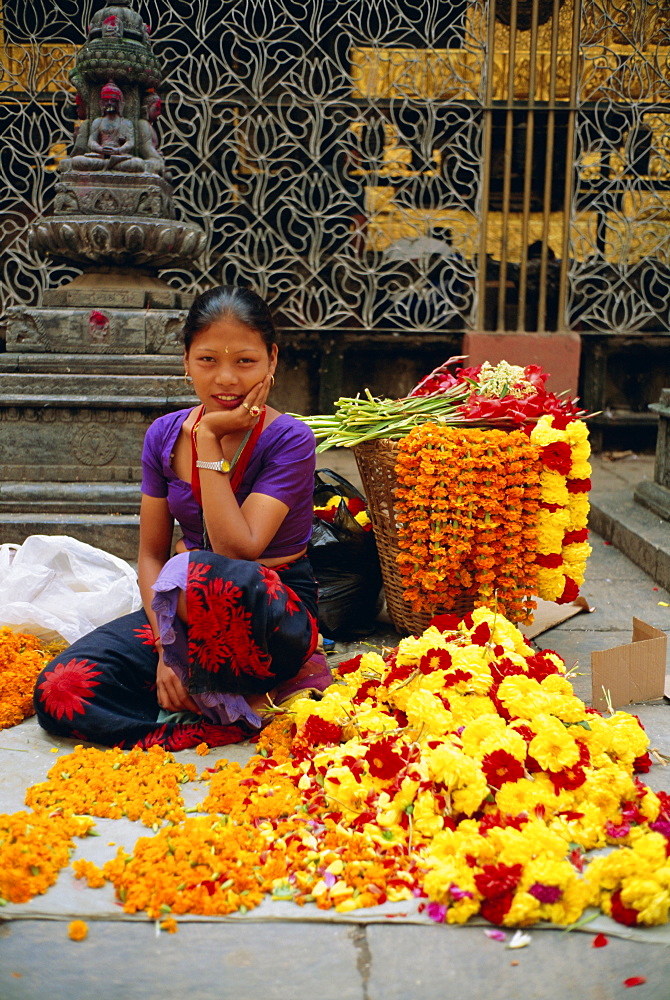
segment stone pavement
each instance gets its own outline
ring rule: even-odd
[[[307,996],[325,1000],[463,1000],[605,1000],[670,1000],[670,934],[651,931],[640,941],[611,936],[606,948],[593,949],[591,933],[531,929],[531,945],[517,952],[485,937],[482,927],[413,926],[394,923],[377,924],[259,923],[247,918],[242,924],[181,923],[177,935],[156,937],[153,922],[92,921],[86,942],[69,942],[63,921],[16,920],[0,923],[0,1000],[89,1000],[178,1000],[293,1000]],[[653,477],[653,457],[594,461],[593,522],[603,534],[592,536],[593,552],[582,592],[595,611],[578,615],[536,638],[539,645],[555,649],[570,665],[577,661],[576,694],[590,700],[590,653],[630,641],[632,615],[670,633],[670,594],[654,577],[668,556],[670,525],[633,507],[632,492],[639,479]],[[663,700],[630,708],[642,718],[654,748],[670,756],[670,706]],[[321,463],[355,479],[350,454],[321,455]],[[670,769],[657,764],[645,778],[650,787],[670,789]],[[393,645],[398,638],[389,625],[381,621],[367,643]],[[644,976],[647,982],[631,992],[622,983],[633,976]],[[350,654],[359,645],[338,643],[334,659]],[[611,541],[631,546],[625,555]]]

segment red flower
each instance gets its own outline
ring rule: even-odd
[[[410,664],[395,664],[387,674],[385,680],[385,685],[388,686],[396,682],[401,682],[409,678],[415,671],[415,667]]]
[[[459,625],[461,620],[460,616],[453,614],[441,614],[432,618],[429,624],[435,627],[440,631],[444,633],[457,631]]]
[[[540,365],[531,364],[525,367],[524,374],[526,380],[539,391],[543,390],[550,373],[544,372]]]
[[[459,668],[445,675],[444,688],[453,686],[462,681],[468,681],[472,679],[472,673]]]
[[[365,759],[368,763],[370,774],[383,780],[390,780],[395,777],[406,761],[396,752],[392,738],[382,738],[372,744],[365,755]]]
[[[486,814],[479,824],[478,831],[482,836],[486,836],[488,831],[495,827],[505,828],[510,827],[519,830],[529,821],[528,816],[523,815],[511,816],[498,811]]]
[[[538,882],[530,886],[528,892],[540,902],[546,904],[554,904],[562,897],[563,891],[559,886],[546,884]]]
[[[471,641],[473,645],[485,646],[490,641],[491,635],[491,629],[489,624],[484,621],[479,624],[473,631],[471,634]]]
[[[475,874],[474,879],[478,891],[487,900],[497,899],[513,892],[518,884],[523,872],[523,866],[519,864],[508,866],[501,863],[496,865],[483,865],[481,872]]]
[[[479,372],[481,366],[475,369],[457,369],[457,377],[447,370],[450,365],[461,359],[460,357],[452,357],[432,371],[429,375],[424,377],[409,393],[408,397],[428,395],[432,393],[443,393],[452,386],[463,381],[466,372]]]
[[[91,695],[94,687],[98,686],[100,682],[92,679],[101,675],[101,671],[93,669],[97,664],[84,660],[71,659],[67,664],[59,663],[45,674],[44,679],[38,686],[41,692],[41,699],[47,712],[59,720],[65,716],[70,722],[76,714],[84,714],[87,700]]]
[[[423,674],[429,674],[436,670],[448,670],[451,665],[452,659],[451,654],[446,650],[434,648],[429,650],[421,657],[418,667],[419,671]]]
[[[357,654],[356,656],[341,662],[337,666],[337,671],[340,676],[354,672],[359,668],[362,657],[362,654]]]
[[[563,563],[563,558],[560,553],[544,554],[538,553],[536,556],[536,561],[538,565],[547,568],[560,568]]]
[[[555,663],[547,655],[555,651],[547,649],[537,651],[533,656],[527,658],[526,662],[528,667],[528,675],[536,680],[540,682],[548,676],[556,674],[560,672]]]
[[[572,466],[572,453],[570,445],[564,441],[557,441],[544,446],[541,450],[541,460],[547,468],[558,472],[564,476],[568,475]]]
[[[336,507],[330,507],[328,508],[314,508],[314,514],[317,518],[333,525],[338,508]]]
[[[634,759],[633,764],[634,773],[646,773],[650,770],[653,763],[650,753],[646,752],[644,754]]]
[[[579,530],[565,532],[563,540],[563,545],[565,546],[569,544],[587,542],[589,535],[589,531],[587,527]]]
[[[367,509],[365,501],[362,500],[357,497],[352,497],[345,502],[349,511],[354,517]]]
[[[591,488],[591,480],[588,478],[584,479],[568,479],[566,484],[569,493],[575,494],[588,492]]]
[[[579,587],[575,581],[566,575],[564,589],[562,595],[557,599],[556,603],[561,604],[571,603],[576,599],[579,594]]]
[[[491,923],[497,925],[501,925],[505,916],[511,907],[513,900],[513,892],[494,899],[485,899],[480,906],[480,913],[482,917]]]
[[[353,703],[360,704],[365,700],[369,698],[373,700],[375,696],[374,692],[381,686],[379,680],[368,679],[359,687],[355,695],[352,699]]]
[[[323,719],[315,715],[310,715],[307,720],[301,734],[303,739],[312,746],[318,744],[341,743],[342,733],[341,727],[337,724]]]
[[[483,756],[482,768],[488,784],[492,787],[498,789],[506,782],[510,781],[515,782],[521,779],[524,775],[524,766],[512,755],[501,748]]]
[[[521,666],[513,663],[508,657],[502,657],[496,661],[491,662],[489,666],[493,679],[495,685],[499,685],[505,677],[519,675],[525,673]]]
[[[618,890],[612,894],[611,901],[611,916],[618,922],[627,926],[635,926],[638,922],[638,911],[633,908],[627,907],[621,902],[621,891]]]

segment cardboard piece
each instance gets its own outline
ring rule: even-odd
[[[592,696],[592,706],[600,711],[607,711],[609,704],[615,709],[634,703],[656,700],[664,697],[666,663],[667,635],[658,629],[634,617],[632,641],[628,644],[622,645],[603,651],[591,652]]]
[[[574,602],[560,605],[556,603],[537,598],[536,600],[537,606],[531,623],[519,627],[526,639],[531,639],[583,611],[591,613],[596,609],[589,606],[585,598],[579,595]]]

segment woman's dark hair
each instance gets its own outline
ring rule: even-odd
[[[196,335],[218,320],[230,317],[256,331],[261,337],[268,351],[277,340],[277,336],[271,313],[265,301],[250,289],[239,286],[225,285],[208,290],[196,298],[190,308],[183,329],[184,349],[188,352]]]

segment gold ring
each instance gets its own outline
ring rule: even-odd
[[[249,408],[249,412],[251,416],[255,417],[259,416],[261,412],[261,408],[259,406],[255,405]]]
[[[251,412],[249,405],[245,402],[241,403],[242,407],[246,408],[248,412]]]

